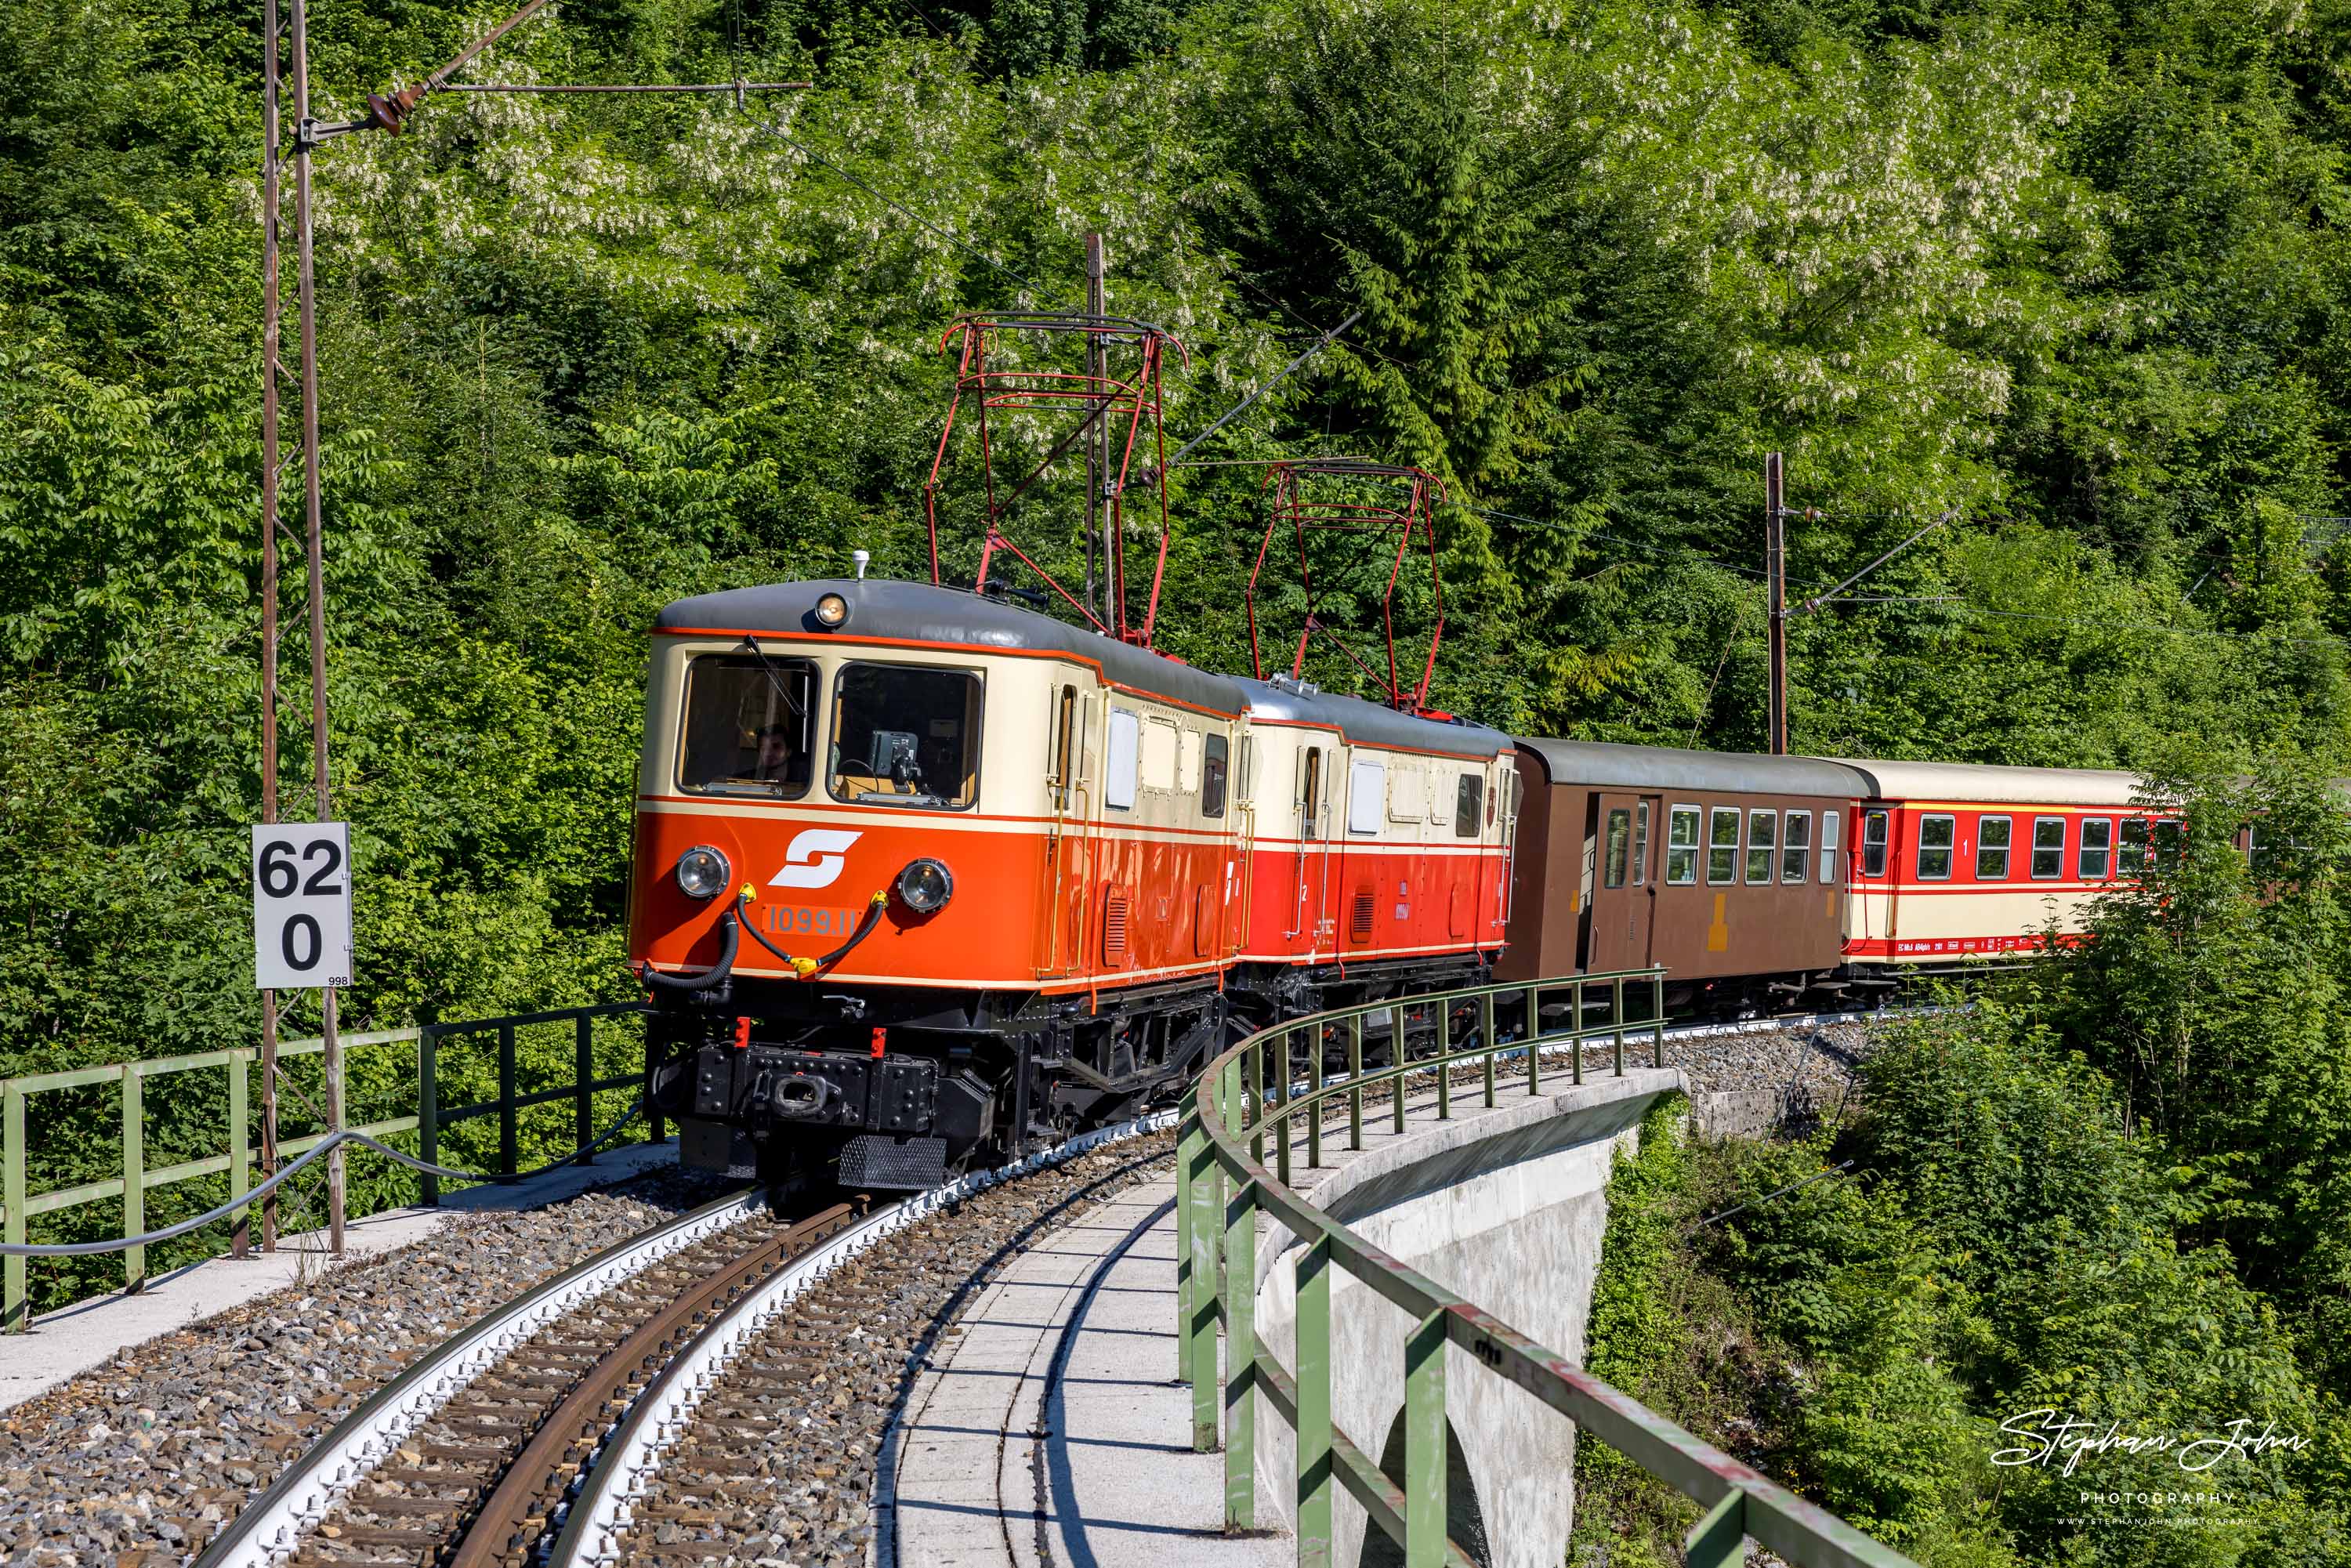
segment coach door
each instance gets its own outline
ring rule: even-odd
[[[1656,911],[1657,836],[1663,822],[1661,797],[1605,793],[1599,795],[1598,873],[1594,880],[1587,969],[1596,971],[1636,968],[1650,963]]]
[[[1084,951],[1090,839],[1094,813],[1093,787],[1084,766],[1088,703],[1072,683],[1055,687],[1049,719],[1048,792],[1052,816],[1046,850],[1043,948],[1046,956],[1039,972],[1043,978],[1076,973]]]
[[[1311,956],[1321,948],[1327,923],[1324,919],[1327,868],[1329,775],[1338,757],[1335,748],[1317,744],[1302,747],[1297,770],[1295,889],[1290,928],[1285,933],[1291,953]]]

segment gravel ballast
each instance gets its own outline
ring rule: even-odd
[[[351,1265],[126,1350],[106,1364],[0,1415],[0,1563],[9,1568],[178,1562],[193,1540],[229,1516],[352,1407],[455,1330],[586,1258],[720,1194],[723,1183],[666,1170],[538,1209],[459,1215],[426,1240]]]

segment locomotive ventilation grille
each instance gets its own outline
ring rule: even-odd
[[[1111,891],[1105,898],[1102,940],[1103,958],[1106,964],[1124,963],[1128,947],[1129,900],[1123,893]]]
[[[1350,932],[1353,939],[1359,942],[1370,940],[1374,928],[1375,910],[1375,896],[1372,888],[1367,885],[1356,889],[1353,898],[1350,923]]]

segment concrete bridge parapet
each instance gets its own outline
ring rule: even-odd
[[[1293,1140],[1294,1188],[1371,1242],[1578,1364],[1601,1255],[1614,1151],[1636,1143],[1642,1120],[1663,1094],[1689,1090],[1680,1071],[1650,1069],[1600,1079],[1549,1094],[1503,1093],[1490,1111],[1457,1090],[1451,1120],[1432,1121],[1417,1094],[1404,1134],[1366,1116],[1363,1149],[1347,1151],[1343,1123],[1324,1128],[1322,1167],[1302,1168],[1302,1134]],[[1447,1350],[1450,1533],[1489,1568],[1559,1568],[1573,1522],[1573,1426],[1515,1385],[1476,1366],[1457,1345]],[[1406,1314],[1343,1270],[1332,1285],[1332,1416],[1335,1426],[1392,1472],[1400,1453]],[[1257,1330],[1284,1365],[1296,1366],[1294,1281],[1301,1246],[1286,1228],[1261,1218],[1257,1270]],[[1291,1524],[1295,1458],[1294,1434],[1279,1419],[1259,1421],[1259,1508]],[[1365,1542],[1366,1515],[1343,1488],[1336,1502],[1334,1563],[1348,1568],[1403,1561],[1380,1532]]]

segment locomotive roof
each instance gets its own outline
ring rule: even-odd
[[[678,601],[661,610],[657,629],[791,633],[823,632],[812,614],[817,599],[828,592],[839,592],[852,607],[845,625],[827,634],[845,641],[881,638],[1023,652],[1058,653],[1099,664],[1110,680],[1220,713],[1238,714],[1243,699],[1236,682],[1025,608],[957,589],[882,579],[797,581],[735,589]]]
[[[1832,797],[1849,800],[1865,791],[1866,780],[1854,769],[1835,762],[1803,757],[1719,753],[1631,744],[1521,737],[1517,744],[1540,757],[1553,782],[1683,790]]]
[[[1864,796],[1880,800],[2126,806],[2134,805],[2139,786],[2138,776],[2125,770],[2041,768],[1914,761],[1855,759],[1847,763],[1865,779]]]
[[[1490,758],[1510,749],[1513,742],[1503,733],[1476,724],[1436,720],[1411,716],[1353,695],[1306,691],[1237,676],[1232,682],[1244,692],[1252,719],[1333,727],[1349,741],[1380,747],[1438,752],[1468,758]]]

